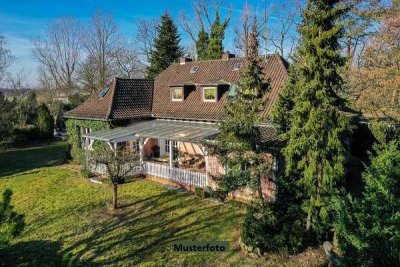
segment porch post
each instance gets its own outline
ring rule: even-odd
[[[144,148],[143,139],[141,136],[139,139],[139,150],[140,162],[142,166],[143,164],[143,160],[144,156],[142,155],[144,154],[143,151]]]
[[[209,176],[208,171],[209,165],[209,161],[208,152],[206,148],[204,148],[204,152],[205,164],[206,178],[207,176],[206,183],[207,188],[209,185],[209,178],[208,180]]]
[[[173,166],[173,142],[172,140],[168,140],[169,144],[169,150],[170,148],[169,155],[169,163],[171,169]]]

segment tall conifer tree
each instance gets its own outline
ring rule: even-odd
[[[209,36],[207,32],[205,31],[204,27],[202,27],[198,34],[198,38],[196,44],[197,60],[203,60],[207,59],[208,47],[209,40]]]
[[[332,222],[331,217],[330,202],[338,184],[345,175],[345,162],[347,154],[346,137],[350,134],[352,127],[349,119],[341,110],[345,103],[336,94],[342,87],[342,80],[339,72],[344,63],[344,59],[341,55],[338,40],[342,35],[342,27],[338,24],[338,20],[345,10],[339,6],[339,0],[308,0],[307,5],[302,15],[302,23],[299,29],[301,39],[297,53],[297,57],[292,67],[288,84],[285,89],[286,95],[282,96],[277,106],[289,119],[277,122],[282,126],[287,144],[283,151],[286,162],[286,175],[297,178],[297,182],[304,190],[306,197],[303,206],[307,212],[306,229],[322,234]]]
[[[264,77],[263,71],[259,63],[257,30],[255,23],[248,43],[249,49],[245,64],[241,70],[239,86],[241,88],[236,93],[236,98],[225,106],[228,118],[220,124],[220,133],[217,139],[217,143],[211,147],[212,153],[218,155],[221,163],[226,167],[226,173],[218,178],[223,190],[230,191],[245,187],[249,187],[260,193],[260,197],[262,198],[260,183],[261,176],[269,170],[271,166],[270,162],[266,156],[263,147],[259,146],[260,134],[258,124],[264,120],[260,113],[265,106],[265,102],[262,97],[268,89],[268,85],[263,81]]]
[[[224,49],[223,48],[223,40],[225,35],[225,31],[227,27],[229,21],[224,21],[221,25],[219,13],[217,12],[216,11],[216,16],[213,24],[210,31],[209,41],[207,51],[207,59],[211,60],[212,59],[220,59]]]
[[[169,14],[167,12],[161,17],[161,21],[157,28],[157,36],[154,42],[154,50],[150,52],[150,65],[147,70],[147,74],[148,78],[153,78],[158,75],[161,71],[165,70],[169,65],[177,61],[181,57],[184,55],[183,50],[180,45],[180,37],[177,28]]]

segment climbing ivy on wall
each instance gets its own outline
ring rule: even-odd
[[[88,120],[72,119],[68,119],[66,122],[67,131],[68,135],[68,141],[71,146],[71,153],[72,159],[80,163],[84,163],[85,157],[84,151],[81,147],[81,137],[80,128],[89,128],[92,132],[104,129],[110,128],[109,123],[104,121]]]

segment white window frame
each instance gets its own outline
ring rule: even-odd
[[[216,86],[209,86],[207,87],[203,87],[203,101],[206,102],[217,102],[218,97],[218,93],[217,88]],[[209,89],[213,89],[215,93],[215,99],[206,99],[205,96],[205,91],[207,90],[211,90]]]
[[[184,87],[172,87],[171,90],[171,100],[174,101],[179,101],[179,102],[184,100]],[[182,98],[174,98],[174,92],[177,88],[178,89],[182,90]]]

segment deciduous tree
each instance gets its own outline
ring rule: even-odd
[[[70,95],[77,87],[77,73],[78,65],[82,58],[82,26],[73,17],[64,17],[51,22],[47,30],[46,35],[43,39],[39,37],[33,40],[33,54],[35,58],[39,63],[40,72],[42,80],[56,87],[51,89],[58,89]]]
[[[102,164],[106,166],[108,176],[112,184],[113,188],[113,196],[112,205],[113,209],[118,209],[118,185],[124,181],[126,177],[132,170],[136,170],[140,169],[142,163],[140,160],[140,156],[137,151],[132,150],[118,151],[112,150],[106,145],[100,145],[91,152],[89,156],[89,164]]]

